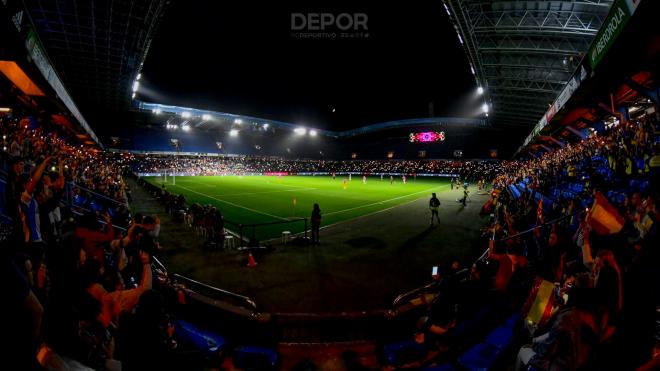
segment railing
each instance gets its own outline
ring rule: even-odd
[[[434,288],[438,288],[440,282],[433,282],[409,291],[405,293],[401,294],[395,298],[392,304],[392,307],[396,308],[406,299],[412,296],[419,295],[419,294],[430,290]],[[459,276],[464,275],[468,272],[467,267],[463,269],[458,271],[453,274]]]
[[[85,211],[86,212],[96,212],[109,211],[113,216],[113,212],[118,209],[119,206],[129,207],[128,203],[120,201],[80,186],[72,182],[66,182],[64,196],[61,202],[72,210],[76,209]],[[80,191],[78,195],[74,195],[74,189],[79,189]]]
[[[195,280],[176,273],[173,276],[173,277],[180,280],[185,281],[212,291],[219,294],[238,300],[246,304],[256,312],[257,310],[257,306],[255,302],[251,298],[212,286]]]

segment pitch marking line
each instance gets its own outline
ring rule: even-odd
[[[297,188],[299,189],[286,190],[268,191],[258,192],[244,193],[222,194],[216,195],[219,197],[240,196],[246,196],[264,194],[278,193],[287,192],[298,192],[298,191],[302,192],[314,190],[319,189],[317,188],[301,188],[303,189]]]
[[[433,187],[431,188],[416,192],[393,198],[381,201],[355,207],[341,210],[323,214],[324,215],[332,215],[341,213],[358,209],[382,204],[410,196],[422,193],[431,191],[435,189],[438,189],[440,187]]]
[[[281,220],[285,221],[289,221],[289,219],[278,216],[260,211],[253,209],[240,205],[224,200],[219,199],[203,193],[195,191],[189,188],[182,186],[179,185],[178,187],[185,189],[189,191],[214,200],[234,206],[240,208],[256,213],[264,215]]]
[[[337,222],[325,225],[320,228],[321,230],[336,226],[345,223],[368,217],[394,209],[420,200],[422,198],[417,198],[412,200],[380,210],[370,213],[359,216],[346,220],[337,221]],[[291,237],[301,236],[305,233],[304,231],[292,235]],[[450,185],[438,186],[437,190],[448,187]],[[269,241],[278,241],[280,237],[267,240]],[[410,194],[413,195],[421,192],[422,191]],[[330,213],[325,213],[321,215],[327,215]],[[431,188],[430,190],[437,189],[435,188]]]

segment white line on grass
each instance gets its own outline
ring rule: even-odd
[[[432,190],[440,188],[438,187],[434,187],[420,191],[393,198],[381,201],[355,207],[341,210],[323,214],[324,215],[332,215],[354,210],[366,207],[382,204],[399,199],[418,194],[431,191]]]
[[[319,188],[302,188],[304,189],[297,188],[299,189],[287,190],[267,191],[259,192],[243,193],[223,194],[217,195],[218,197],[237,196],[247,196],[251,195],[268,194],[272,193],[293,192],[298,192],[298,191],[302,192],[306,191],[315,190]]]
[[[189,191],[215,200],[224,203],[240,208],[256,213],[264,215],[285,221],[288,221],[289,219],[278,216],[253,209],[240,205],[227,201],[219,199],[203,193],[195,191],[189,188],[182,186],[178,185],[177,187],[179,187],[185,189]]]
[[[325,229],[344,223],[348,222],[352,222],[356,220],[372,216],[376,214],[382,213],[398,207],[400,207],[417,201],[422,198],[417,198],[401,204],[394,205],[390,207],[370,213],[358,216],[350,219],[337,221],[337,222],[325,225],[319,228],[321,229]],[[305,233],[304,231],[295,234],[290,237],[301,236]],[[269,241],[278,241],[280,237],[269,239]],[[443,186],[439,186],[438,189],[445,188],[449,186],[447,185]],[[420,193],[422,191],[410,194],[411,195]],[[328,215],[331,213],[326,213],[324,215]],[[381,202],[386,202],[390,200],[388,200]],[[436,189],[432,188],[428,190]],[[344,210],[338,211],[343,212]],[[338,213],[337,211],[333,213]],[[425,190],[427,192],[429,191]]]

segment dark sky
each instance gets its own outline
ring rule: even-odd
[[[271,2],[238,1],[182,0],[171,4],[154,39],[144,66],[139,99],[254,116],[302,124],[314,127],[339,130],[395,119],[428,117],[430,101],[434,106],[435,116],[459,115],[457,108],[476,87],[467,60],[441,2],[437,0],[425,0],[363,3],[359,1]],[[322,13],[364,13],[367,17],[367,31],[347,31],[352,37],[345,37],[335,27],[324,31],[337,34],[334,39],[300,38],[295,32],[315,32],[291,30],[291,13]]]

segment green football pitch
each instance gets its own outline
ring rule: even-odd
[[[343,187],[343,177],[337,176],[335,180],[328,176],[177,176],[174,180],[168,176],[165,186],[168,191],[175,194],[184,194],[187,204],[196,203],[213,205],[221,210],[227,223],[226,228],[236,231],[238,223],[243,225],[283,221],[310,216],[314,203],[319,203],[322,213],[322,227],[373,213],[424,197],[430,197],[431,192],[439,193],[449,189],[449,180],[440,178],[411,178],[404,185],[399,176],[391,185],[387,175],[382,181],[379,176],[368,177],[365,185],[360,176],[356,176]],[[296,222],[255,227],[253,232],[251,227],[245,228],[244,235],[249,238],[253,236],[259,240],[278,237],[283,230],[288,230],[294,233],[303,232],[304,222]],[[164,181],[162,177],[144,177],[148,181],[160,187]]]

